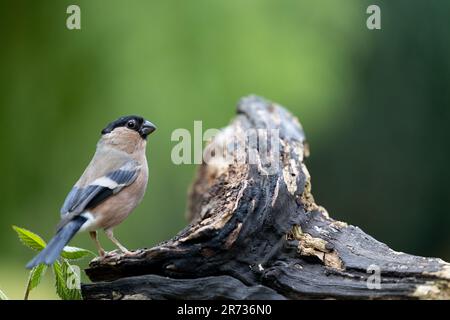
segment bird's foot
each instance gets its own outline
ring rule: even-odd
[[[93,260],[99,260],[101,261],[118,255],[122,252],[118,251],[120,250],[106,251],[102,250],[104,251],[99,251],[98,253],[99,255]]]
[[[100,261],[118,256],[123,254],[124,256],[129,257],[134,257],[140,254],[144,250],[139,249],[135,251],[131,251],[127,250],[125,251],[118,249],[115,250],[106,252],[106,251],[99,252],[99,256],[98,256],[93,260],[100,260]]]
[[[104,257],[107,258],[108,258],[122,254],[121,253],[121,251],[116,249],[117,250],[114,250],[106,252]]]
[[[139,249],[138,250],[132,251],[127,250],[123,252],[124,255],[128,257],[133,257],[138,255],[143,251]]]

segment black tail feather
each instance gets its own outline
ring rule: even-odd
[[[85,217],[80,216],[76,216],[69,222],[57,232],[57,233],[50,241],[45,248],[26,265],[26,268],[30,269],[42,263],[48,265],[53,264],[58,258],[60,254],[63,249],[81,227],[87,220]]]

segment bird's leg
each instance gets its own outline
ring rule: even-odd
[[[127,255],[132,255],[133,253],[131,252],[126,248],[115,238],[113,234],[113,230],[111,229],[105,229],[105,232],[107,236],[122,252]]]
[[[105,250],[102,248],[100,243],[97,237],[97,232],[95,231],[90,231],[89,234],[91,238],[95,243],[97,249],[100,257],[104,257],[105,255]]]

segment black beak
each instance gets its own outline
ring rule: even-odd
[[[144,138],[145,138],[150,134],[156,130],[156,126],[152,123],[149,121],[145,120],[145,121],[142,125],[140,131],[140,135]]]

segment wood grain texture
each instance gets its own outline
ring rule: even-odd
[[[102,260],[93,260],[86,272],[93,283],[82,287],[84,299],[218,299],[260,299],[315,299],[332,298],[355,299],[450,299],[450,265],[440,259],[420,257],[397,252],[363,232],[360,228],[332,219],[324,208],[316,204],[311,192],[311,179],[303,160],[309,153],[302,126],[285,108],[257,96],[249,96],[239,101],[236,118],[213,139],[207,148],[223,155],[225,159],[216,158],[200,166],[190,191],[188,209],[189,225],[174,237],[152,248],[139,250],[133,257],[114,254]],[[369,286],[373,269],[380,270],[380,288],[374,289]]]

